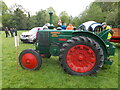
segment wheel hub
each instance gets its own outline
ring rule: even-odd
[[[79,61],[83,61],[84,60],[84,56],[82,55],[78,55],[78,59]]]
[[[33,54],[29,53],[27,53],[23,55],[22,60],[22,65],[26,68],[30,69],[34,69],[37,65],[37,63],[38,63],[36,58]]]
[[[28,58],[26,61],[26,64],[30,64],[30,60]]]
[[[82,72],[86,72],[92,69],[94,66],[96,62],[96,56],[93,50],[89,47],[85,45],[76,45],[72,47],[71,47],[68,52],[66,56],[66,60],[69,67],[74,71],[84,73]]]

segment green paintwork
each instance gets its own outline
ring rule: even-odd
[[[53,56],[58,56],[60,52],[59,50],[60,50],[59,46],[55,45],[51,45],[49,50],[51,54],[55,55]]]
[[[52,23],[52,16],[53,12],[51,11],[49,12],[50,18],[50,26],[48,26],[49,29],[53,29],[54,27]]]
[[[108,59],[104,61],[104,64],[112,65],[113,61],[114,60],[110,60]]]
[[[36,46],[36,50],[40,51],[39,52],[39,54],[45,54],[49,53],[54,56],[59,56],[60,48],[61,47],[57,44],[61,44],[61,45],[65,42],[67,41],[59,41],[59,39],[67,39],[67,40],[71,38],[72,37],[79,36],[83,36],[91,38],[95,40],[101,47],[103,49],[104,55],[105,60],[107,61],[107,58],[112,55],[114,55],[115,49],[115,48],[107,39],[109,31],[110,30],[105,30],[99,33],[100,34],[95,34],[91,32],[87,32],[78,30],[73,31],[75,30],[41,30],[37,33],[41,33],[48,32],[48,35],[46,36],[44,36],[44,38],[48,38],[49,42],[46,46],[41,46],[41,42],[39,42],[39,38],[37,43]]]
[[[49,12],[50,18],[50,24],[52,24],[52,16],[53,12],[51,11]]]
[[[99,37],[103,40],[104,40],[105,43],[107,48],[108,54],[108,56],[112,56],[111,55],[113,56],[115,51],[115,46],[107,40],[108,34],[110,30],[111,29],[106,29],[108,30],[105,30],[98,34]]]

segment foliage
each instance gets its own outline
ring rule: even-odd
[[[60,16],[60,18],[63,24],[64,23],[69,24],[69,20],[70,18],[67,13],[66,11],[62,11],[59,16]]]
[[[31,16],[29,12],[22,7],[22,5],[18,5],[16,4],[8,8],[6,4],[2,1],[2,15],[3,23],[3,27],[16,27],[18,29],[30,29],[37,26],[42,26],[46,23],[49,23],[49,12],[52,11],[53,11],[53,23],[56,28],[59,18],[61,19],[62,23],[67,23],[67,24],[71,23],[75,26],[77,27],[81,24],[87,21],[91,21],[89,20],[95,21],[100,23],[105,22],[106,22],[114,27],[118,27],[116,26],[120,25],[120,20],[118,16],[120,15],[119,8],[120,10],[120,7],[119,2],[94,2],[89,5],[83,13],[82,13],[78,16],[74,17],[68,15],[66,11],[62,11],[58,17],[56,14],[56,12],[53,7],[50,7],[45,10],[39,10],[36,14],[36,15]],[[94,0],[96,1],[98,0]],[[72,17],[72,19],[70,18]]]
[[[62,16],[68,16],[67,12],[66,11],[62,11],[59,16],[61,17]]]
[[[14,14],[14,11],[17,9],[19,9],[25,13],[29,12],[26,10],[25,9],[22,5],[16,4],[12,4],[14,5],[10,6],[9,10],[10,12],[10,14]]]
[[[79,24],[79,25],[87,21],[91,21],[89,20],[95,21],[100,23],[105,22],[108,24],[113,25],[111,26],[116,27],[120,24],[119,21],[120,20],[118,16],[119,16],[119,11],[118,13],[119,9],[118,6],[119,8],[119,3],[117,2],[94,2],[89,5],[91,6],[88,6],[84,12],[77,17],[79,18],[75,21],[80,21],[78,23],[74,25],[79,26],[77,24]]]
[[[28,21],[30,26],[27,28],[30,29],[34,27],[37,27],[37,22],[35,14],[33,17],[32,15],[29,19],[29,21]]]
[[[72,26],[78,27],[79,25],[80,19],[78,17],[74,17],[72,21],[70,22],[74,25]]]
[[[48,12],[47,14],[46,10],[39,10],[41,11],[37,12],[36,19],[37,20],[36,24],[37,26],[41,26],[46,25],[44,24],[48,22]]]
[[[2,17],[2,24],[4,25],[4,27],[8,26],[10,21],[11,20],[8,20],[10,16],[10,14],[8,14],[8,8],[6,4],[2,1],[0,1],[0,3],[2,6],[2,8],[0,8],[1,10],[0,11],[2,11],[2,14],[1,12],[2,16],[0,14],[0,17]],[[7,25],[6,26],[6,24],[7,24]]]
[[[105,22],[106,20],[107,24],[111,24],[109,25],[113,24],[111,25],[117,25],[118,23],[118,9],[114,9],[116,10],[110,12],[107,16]]]
[[[31,14],[27,11],[20,5],[14,4],[16,5],[11,6],[9,9],[9,13],[8,13],[4,15],[2,15],[3,21],[3,27],[7,27],[11,28],[9,27],[14,27],[18,29],[32,29],[30,28],[46,25],[44,24],[49,23],[49,11],[51,11],[52,9],[53,13],[53,23],[56,27],[57,25],[58,19],[58,15],[57,17],[55,10],[51,7],[50,7],[46,10],[41,10],[36,13],[36,15],[32,16],[29,15]]]
[[[82,23],[88,21],[93,21],[100,22],[100,23],[104,22],[104,16],[105,16],[100,7],[97,5],[93,3],[89,8],[85,10],[80,18],[80,23]]]
[[[106,14],[105,19],[105,21],[109,24],[114,25],[112,26],[116,26],[120,24],[120,22],[118,22],[118,18],[119,14],[118,16],[119,11],[118,13],[119,9],[119,5],[120,3],[118,2],[99,2],[101,3],[96,3],[99,5],[103,12],[104,13]]]
[[[19,29],[27,29],[27,25],[26,27],[27,24],[26,21],[27,23],[27,18],[26,13],[25,15],[21,5],[16,5],[12,8],[9,9],[7,8],[5,3],[1,6],[5,9],[1,12],[3,12],[2,15],[2,19],[3,27],[5,27],[12,28],[10,27],[14,28],[12,27]],[[6,13],[4,12],[7,11]]]
[[[51,10],[55,15],[56,13],[56,12],[53,7],[49,7],[48,9],[47,7],[47,12],[48,14]]]
[[[2,23],[4,27],[9,27],[13,24],[11,24],[11,20],[13,17],[13,16],[9,14],[4,14],[6,15],[2,15]]]
[[[53,24],[56,28],[58,25],[58,20],[59,20],[58,16],[54,13],[53,14]]]
[[[13,17],[15,28],[20,29],[26,29],[26,21],[27,17],[26,19],[26,14],[24,14],[24,12],[18,8],[14,11],[14,19]]]
[[[8,14],[9,9],[8,8],[6,4],[2,1],[0,1],[1,6],[0,4],[1,7],[2,5],[2,8],[0,8],[1,10],[0,11],[2,11],[2,15]]]
[[[80,76],[70,75],[64,72],[64,71],[61,67],[60,63],[59,62],[59,58],[55,56],[53,56],[49,59],[44,58],[42,61],[42,65],[39,71],[31,71],[23,70],[18,64],[18,72],[16,69],[16,50],[14,46],[14,38],[10,37],[9,38],[5,38],[5,35],[3,31],[2,34],[2,60],[0,60],[1,63],[2,61],[2,88],[118,88],[118,49],[116,49],[116,51],[115,56],[111,57],[110,58],[114,60],[114,61],[113,65],[109,66],[110,65],[104,65],[104,66],[97,75],[93,76]],[[20,46],[18,48],[19,52],[17,53],[20,54],[20,52],[26,49],[30,48],[34,49],[35,48],[33,44],[29,44],[20,42]],[[18,35],[19,35],[24,31],[18,31]]]

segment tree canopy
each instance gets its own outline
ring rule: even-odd
[[[56,12],[53,7],[50,7],[45,10],[42,10],[42,9],[37,12],[36,15],[30,15],[30,12],[26,10],[21,6],[23,5],[18,5],[16,4],[12,6],[9,9],[7,6],[3,1],[0,1],[0,4],[2,4],[2,14],[0,15],[0,19],[2,16],[2,26],[5,27],[9,27],[9,28],[13,27],[19,29],[30,29],[34,27],[42,26],[47,23],[49,23],[49,12],[52,11],[53,11],[53,23],[56,28],[57,26],[58,20],[61,19],[62,23],[66,23],[67,24],[71,23],[75,26],[77,27],[81,24],[87,21],[95,21],[100,23],[105,22],[108,24],[112,25],[114,27],[118,27],[116,26],[120,25],[120,18],[118,17],[120,14],[119,9],[120,11],[120,3],[118,2],[94,2],[89,5],[84,12],[79,15],[75,17],[69,16],[67,12],[66,11],[62,11],[57,17]]]
[[[79,21],[80,24],[86,21],[92,20],[100,23],[105,22],[108,24],[113,26],[114,27],[118,26],[119,24],[120,26],[120,22],[118,22],[119,20],[118,13],[119,15],[119,9],[120,3],[118,2],[94,2],[79,16],[80,20],[79,18],[80,23]]]
[[[63,23],[67,23],[68,25],[70,17],[69,16],[66,11],[62,11],[59,16],[61,20]]]

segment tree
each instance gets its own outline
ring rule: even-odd
[[[115,11],[111,11],[107,16],[105,21],[108,22],[106,23],[112,25],[117,26],[118,24],[118,9],[115,9]]]
[[[80,19],[82,23],[88,21],[93,21],[100,22],[101,23],[105,21],[105,14],[104,14],[99,6],[95,4],[92,4],[82,15],[80,18]]]
[[[1,10],[0,11],[2,11],[2,15],[8,14],[9,12],[9,10],[6,4],[2,1],[0,1],[1,6],[0,4],[1,7],[2,5],[2,8],[0,8]]]
[[[96,3],[92,3],[98,5],[101,9],[104,14],[105,14],[104,19],[105,17],[105,22],[107,22],[107,24],[110,24],[116,27],[116,26],[120,24],[118,24],[119,22],[119,16],[118,18],[119,14],[119,11],[118,13],[120,4],[119,2],[94,2]]]
[[[62,11],[59,16],[59,17],[64,16],[68,16],[68,15],[66,11]]]
[[[17,9],[19,9],[25,13],[23,14],[28,14],[28,12],[22,5],[16,4],[14,4],[9,8],[10,14],[14,14],[14,11]]]
[[[36,16],[37,24],[36,22],[37,26],[42,26],[46,24],[47,22],[48,24],[48,18],[49,16],[46,10],[40,10],[39,13],[38,11]]]
[[[2,15],[2,21],[3,27],[11,27],[12,24],[10,24],[11,22],[12,17],[13,19],[12,15],[8,14],[4,14],[6,15]]]
[[[10,27],[10,21],[11,23],[10,19],[12,18],[12,15],[9,14],[9,10],[6,4],[2,1],[0,1],[1,5],[2,3],[2,9],[1,7],[2,11],[2,17],[1,15],[2,21],[2,26],[5,27]]]
[[[59,16],[62,22],[63,23],[67,23],[68,25],[70,17],[68,15],[66,11],[62,11]]]
[[[58,25],[58,21],[59,19],[57,15],[53,13],[53,24],[56,28]]]
[[[30,13],[28,11],[27,15],[28,15],[27,19],[26,24],[27,29],[30,29],[30,25],[31,27],[30,22]]]
[[[118,22],[117,22],[120,29],[120,2],[118,2]]]
[[[24,12],[18,8],[14,11],[14,19],[13,17],[15,28],[20,29],[26,29],[27,28],[26,25],[27,18],[25,13],[24,15]]]
[[[30,27],[29,25],[28,29],[34,28],[32,27],[37,27],[37,20],[35,15],[33,16],[31,16],[29,20]]]
[[[13,22],[14,26],[15,27],[19,29],[29,29],[30,25],[29,22],[30,17],[30,13],[26,10],[25,11],[25,7],[24,9],[22,5],[15,4],[13,5],[9,8],[10,12],[10,14],[14,16],[13,20],[10,21]]]
[[[49,7],[48,9],[47,7],[47,12],[48,14],[51,10],[55,15],[56,13],[56,12],[53,7]]]
[[[5,27],[12,28],[10,27],[14,28],[12,27],[19,29],[27,29],[27,15],[26,15],[24,10],[21,5],[16,5],[13,7],[9,9],[8,9],[7,5],[3,2],[2,3],[2,10],[3,8],[2,13],[2,21],[3,27]]]
[[[92,3],[95,4],[99,6],[100,6],[100,7],[102,10],[102,12],[109,12],[114,11],[117,7],[118,9],[118,2],[96,2]],[[96,1],[97,1],[98,0],[96,0]]]
[[[72,21],[71,22],[73,26],[77,27],[81,24],[79,24],[80,19],[78,17],[74,17]]]

